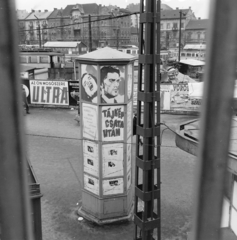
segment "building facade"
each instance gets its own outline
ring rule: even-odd
[[[175,10],[165,10],[161,11],[161,23],[160,27],[161,31],[161,48],[172,49],[179,48],[180,21],[181,19],[181,48],[183,48],[185,44],[185,29],[191,19],[196,19],[196,18],[191,8],[187,9],[180,9],[176,8]]]

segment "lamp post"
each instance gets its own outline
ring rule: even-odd
[[[178,61],[180,61],[180,57],[181,45],[181,22],[182,14],[182,10],[179,11],[180,17],[179,21],[180,19],[179,24],[179,50]]]
[[[40,21],[39,24],[38,28],[39,36],[39,46],[41,49],[41,34]],[[39,20],[37,16],[35,15],[33,16],[37,17],[35,18]]]

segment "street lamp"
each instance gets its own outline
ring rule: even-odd
[[[39,46],[41,49],[41,35],[40,22],[39,23],[38,29],[39,33]],[[39,20],[37,16],[35,15],[33,16],[37,17],[35,18]]]

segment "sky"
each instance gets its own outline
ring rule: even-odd
[[[29,13],[32,9],[37,10],[47,10],[51,11],[55,8],[64,8],[68,5],[79,3],[81,4],[86,3],[95,3],[105,5],[117,5],[117,6],[122,8],[126,8],[127,5],[131,3],[140,3],[140,0],[121,0],[117,1],[113,0],[66,0],[68,1],[62,0],[16,0],[16,8],[20,10],[27,10]],[[162,0],[162,4],[163,3],[168,5],[174,9],[177,7],[184,9],[186,9],[190,7],[194,12],[196,17],[199,17],[203,19],[208,18],[209,10],[209,5],[212,0]]]

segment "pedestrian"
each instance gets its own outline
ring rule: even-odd
[[[22,92],[23,104],[26,111],[26,114],[30,114],[29,110],[29,106],[26,94],[25,88],[22,86]]]

